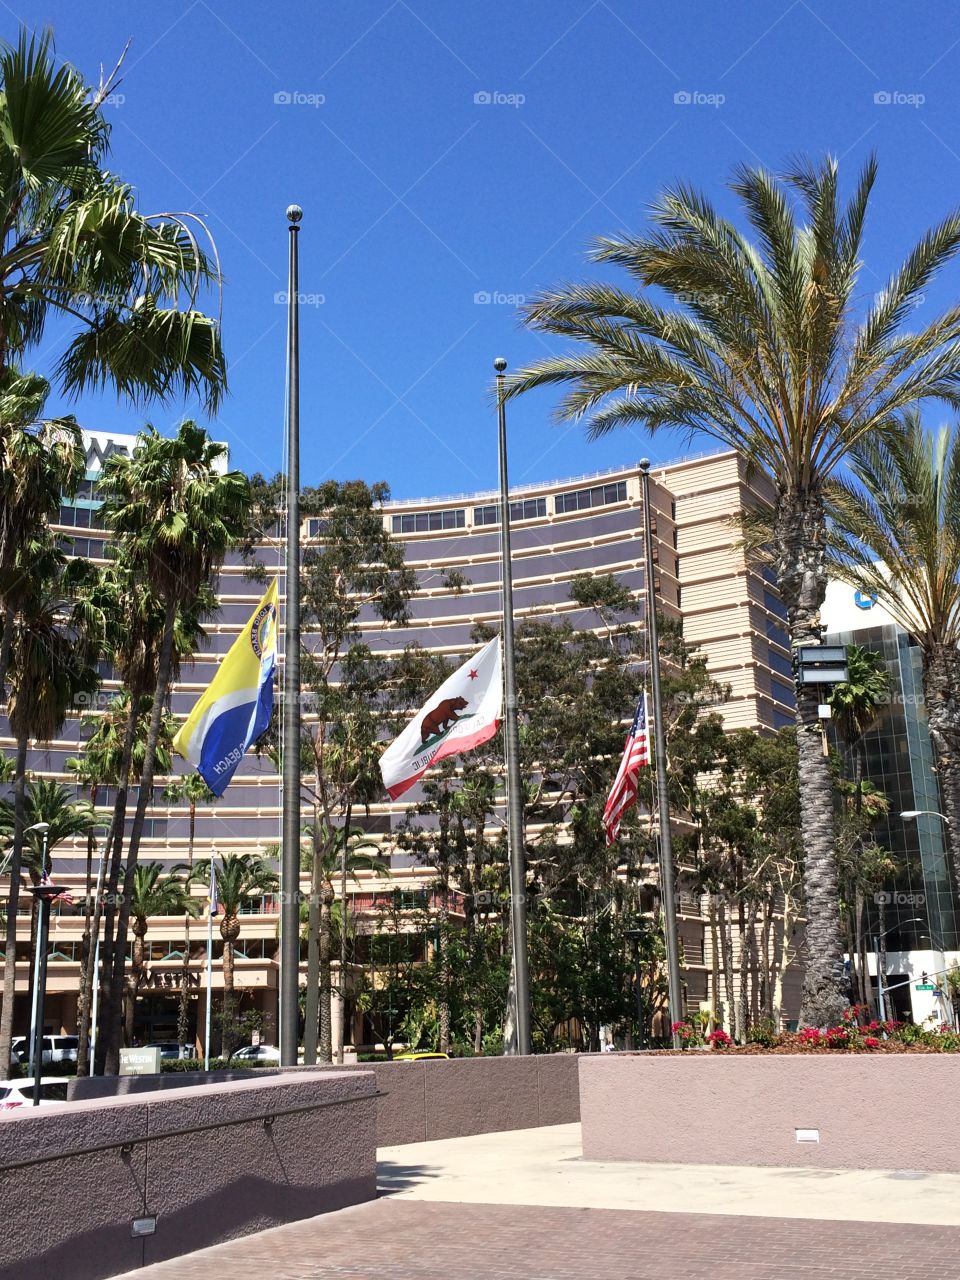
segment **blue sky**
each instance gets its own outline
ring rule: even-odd
[[[14,37],[17,22],[54,26],[58,53],[94,80],[133,37],[116,103],[112,104],[113,168],[136,186],[143,210],[185,209],[207,218],[227,275],[222,304],[231,393],[211,430],[230,443],[234,464],[272,472],[280,464],[283,414],[287,203],[305,208],[301,234],[303,478],[386,478],[397,497],[477,490],[496,483],[495,421],[489,393],[494,355],[504,354],[514,367],[545,352],[543,339],[520,329],[514,302],[550,284],[596,273],[583,256],[593,236],[643,224],[644,209],[663,185],[679,178],[696,183],[732,214],[723,182],[740,161],[780,167],[794,154],[834,152],[851,180],[871,148],[881,160],[862,282],[865,304],[921,232],[960,202],[960,36],[933,2],[783,0],[657,5],[618,0],[358,0],[269,7],[246,0],[167,0],[161,5],[16,1],[2,4],[4,35]],[[590,445],[579,426],[557,427],[550,418],[555,396],[546,390],[511,406],[511,479],[516,484],[582,473],[649,456],[666,461],[686,450],[676,438],[623,433]],[[108,397],[86,397],[73,410],[90,429],[134,431],[147,417],[164,430],[197,406],[165,407],[143,415]],[[927,296],[917,319],[933,314],[960,293],[960,261]],[[52,328],[34,365],[49,372],[62,334]]]

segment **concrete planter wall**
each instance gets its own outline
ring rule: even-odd
[[[372,1199],[376,1189],[374,1076],[368,1072],[329,1072],[322,1078],[293,1074],[151,1094],[75,1103],[0,1118],[0,1196],[5,1226],[0,1235],[0,1280],[47,1280],[51,1277],[98,1280],[276,1225]],[[155,1218],[154,1234],[136,1236],[134,1221]]]
[[[690,1053],[674,1056],[610,1054],[578,1060],[584,1157],[588,1159],[757,1166],[868,1169],[891,1169],[960,1172],[960,1116],[954,1103],[960,1086],[960,1055],[871,1055],[867,1054],[738,1056]]]
[[[376,1144],[385,1146],[574,1122],[579,1119],[579,1092],[576,1055],[557,1054],[526,1058],[510,1057],[365,1063],[343,1068],[324,1066],[256,1072],[256,1078],[271,1078],[294,1070],[299,1076],[340,1070],[373,1072],[378,1086]],[[117,1094],[140,1095],[160,1089],[166,1092],[223,1080],[248,1080],[252,1073],[245,1071],[200,1073],[165,1073],[159,1076],[101,1077],[79,1079],[71,1083],[71,1098],[105,1097]]]

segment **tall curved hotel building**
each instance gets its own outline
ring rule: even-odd
[[[730,687],[730,697],[719,709],[729,727],[773,730],[792,721],[793,683],[782,603],[762,571],[748,564],[738,544],[737,513],[770,498],[763,476],[751,476],[737,455],[727,451],[656,466],[651,473],[658,597],[664,613],[681,619],[686,640],[704,653],[712,676]],[[596,616],[580,612],[569,596],[570,579],[582,573],[611,574],[635,592],[643,587],[641,482],[636,464],[600,474],[520,487],[511,491],[515,606],[518,617],[565,618],[581,628],[596,625]],[[500,617],[499,508],[494,492],[390,502],[382,510],[387,529],[405,545],[407,563],[416,570],[418,584],[406,627],[385,627],[372,617],[362,620],[365,639],[376,652],[400,648],[410,642],[453,657],[471,651],[470,630],[476,622],[498,623]],[[264,851],[279,841],[280,781],[271,762],[248,753],[222,799],[197,809],[195,854]],[[239,555],[224,566],[219,585],[221,613],[208,627],[208,646],[184,667],[171,699],[174,715],[184,718],[253,610],[263,588],[249,578]],[[135,437],[89,436],[87,478],[72,505],[61,508],[58,531],[76,553],[102,558],[105,536],[98,526],[96,482],[103,459],[115,450],[131,450]],[[268,1009],[276,980],[276,912],[269,900],[260,914],[243,920],[236,979]],[[179,970],[183,933],[182,919],[150,923],[151,976],[144,1008],[144,1034],[168,1034],[176,992],[164,993],[164,973]],[[57,919],[50,965],[49,1019],[72,1029],[82,919],[65,916]],[[411,794],[392,804],[385,795],[366,823],[395,863],[392,880],[357,884],[355,906],[362,912],[383,889],[426,884],[429,873],[392,852],[390,834],[411,804]],[[184,862],[190,832],[186,806],[165,800],[163,779],[157,781],[140,860]],[[707,970],[698,903],[686,898],[683,922],[689,1003],[695,1008],[706,995]],[[80,720],[72,717],[58,740],[32,749],[28,767],[36,773],[73,784],[64,762],[80,750]],[[59,875],[78,876],[84,871],[80,849],[54,852]],[[18,992],[26,998],[29,933],[18,951]],[[268,567],[282,563],[282,547],[264,546],[259,559]],[[319,534],[319,522],[306,520],[303,531],[306,546]],[[453,591],[447,580],[453,570],[464,577],[463,587]],[[1,747],[13,745],[6,722],[0,722]],[[108,673],[97,706],[116,688]],[[100,793],[97,807],[108,807],[113,797]]]

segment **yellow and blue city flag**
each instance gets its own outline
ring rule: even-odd
[[[273,703],[273,690],[277,653],[278,587],[275,579],[268,588],[252,617],[228,652],[213,679],[174,738],[174,749],[193,765],[216,796],[222,795],[248,747],[261,736],[269,724]]]

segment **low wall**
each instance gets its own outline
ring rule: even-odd
[[[46,1280],[60,1276],[76,1280],[99,1280],[283,1223],[373,1199],[376,1187],[374,1075],[367,1071],[330,1071],[321,1079],[300,1073],[179,1089],[170,1093],[123,1097],[10,1113],[0,1121],[0,1201],[6,1226],[0,1236],[0,1280]],[[155,1227],[152,1234],[134,1235],[139,1230]]]
[[[173,1090],[229,1079],[272,1078],[295,1071],[299,1074],[339,1072],[373,1072],[377,1083],[377,1147],[574,1122],[579,1119],[580,1105],[576,1054],[550,1055],[364,1063],[342,1068],[328,1065],[270,1070],[199,1073],[164,1073],[158,1076],[94,1077],[71,1082],[71,1096],[76,1098]]]
[[[584,1159],[597,1160],[849,1169],[906,1169],[960,1173],[960,1115],[954,1105],[960,1083],[960,1055],[874,1054],[730,1056],[690,1052],[675,1056],[613,1054],[583,1057],[578,1061]]]

